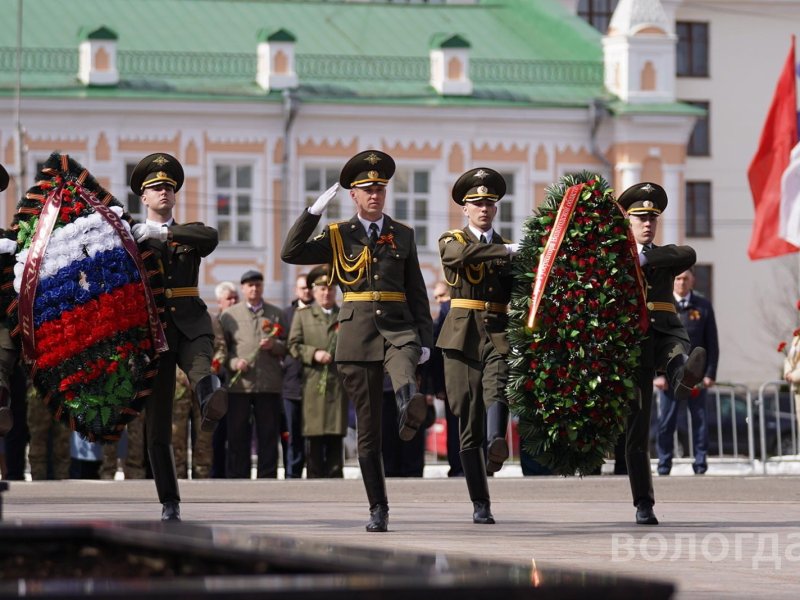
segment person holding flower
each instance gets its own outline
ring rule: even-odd
[[[420,268],[413,229],[394,220],[384,213],[387,186],[395,170],[394,159],[380,150],[366,150],[352,157],[340,172],[339,182],[327,190],[302,213],[289,232],[282,248],[281,259],[290,264],[331,264],[331,284],[338,283],[344,293],[339,318],[340,332],[335,353],[338,373],[345,391],[356,407],[359,463],[369,503],[370,519],[366,526],[367,532],[387,532],[389,512],[381,450],[383,385],[384,369],[389,373],[398,406],[400,438],[411,440],[427,416],[427,403],[416,382],[416,366],[428,360],[433,342],[432,321],[425,282]],[[358,212],[348,221],[327,224],[320,234],[310,239],[326,207],[336,195],[340,185],[348,190]]]
[[[506,433],[509,414],[508,404],[505,394],[508,378],[507,358],[509,347],[506,330],[513,281],[511,262],[517,246],[503,239],[493,228],[493,220],[497,213],[497,203],[506,192],[506,182],[498,172],[487,167],[470,169],[458,178],[452,189],[452,200],[460,206],[467,220],[466,228],[446,231],[439,239],[439,248],[446,281],[450,289],[450,308],[435,345],[443,350],[446,393],[452,410],[459,420],[460,458],[473,508],[473,522],[477,524],[495,524],[491,511],[487,472],[498,472],[509,455]]]
[[[0,322],[0,437],[4,437],[11,429],[13,425],[13,418],[11,410],[11,396],[10,392],[11,384],[11,375],[18,358],[18,351],[11,337],[4,318]],[[12,255],[16,250],[17,243],[3,236],[0,239],[0,255]],[[4,167],[0,163],[0,193],[7,188],[9,181],[9,176]]]
[[[153,393],[147,397],[145,408],[148,453],[159,500],[162,504],[162,520],[180,520],[180,500],[172,442],[172,406],[176,383],[176,365],[186,373],[201,407],[203,429],[211,431],[227,409],[227,392],[211,369],[214,334],[206,305],[199,296],[198,284],[201,260],[217,247],[218,235],[216,230],[201,223],[178,224],[172,216],[177,194],[184,181],[184,170],[177,158],[165,153],[156,153],[147,156],[138,163],[131,175],[130,189],[140,197],[146,209],[146,222],[134,224],[130,231],[142,251],[150,251],[157,257],[164,279],[163,299],[164,311],[163,316],[164,330],[169,350],[160,355],[158,370],[152,385]]]
[[[303,398],[302,433],[306,441],[306,460],[307,478],[343,478],[343,438],[347,432],[348,401],[339,381],[334,360],[339,327],[338,318],[340,310],[336,302],[336,287],[329,285],[329,269],[327,265],[313,268],[307,276],[307,285],[311,290],[315,302],[299,308],[295,312],[288,340],[290,354],[302,363]]]
[[[800,328],[793,330],[793,336],[789,346],[785,341],[779,342],[778,351],[785,354],[783,369],[783,376],[785,380],[791,384],[794,392],[795,414],[800,426]],[[796,304],[799,311],[800,309],[800,300]]]
[[[673,279],[696,262],[696,253],[692,247],[672,245],[658,246],[653,244],[657,230],[658,218],[668,205],[668,198],[663,188],[655,183],[643,182],[626,189],[617,200],[628,216],[631,231],[639,252],[639,263],[643,272],[649,323],[647,335],[641,345],[642,352],[637,374],[639,399],[631,408],[626,425],[626,460],[633,501],[636,508],[636,524],[657,525],[658,521],[653,510],[654,498],[649,449],[649,435],[654,376],[656,372],[663,372],[677,402],[685,402],[694,386],[703,380],[707,353],[701,346],[690,350],[690,341],[686,330],[679,318],[673,295]]]
[[[257,478],[277,478],[278,464],[278,450],[282,404],[281,394],[283,381],[282,360],[286,353],[286,329],[282,309],[263,300],[264,283],[262,274],[255,270],[248,270],[242,275],[240,288],[242,301],[225,310],[219,317],[227,348],[227,367],[231,374],[229,408],[227,416],[228,444],[226,473],[228,478],[251,478],[251,442],[252,438],[251,413],[257,439],[258,454]]]

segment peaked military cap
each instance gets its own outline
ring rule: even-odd
[[[349,160],[342,169],[339,182],[342,187],[348,189],[355,187],[369,187],[373,185],[385,186],[394,174],[395,170],[395,163],[391,156],[379,150],[367,150],[356,155]]]
[[[463,206],[467,202],[486,200],[496,202],[502,198],[506,192],[506,183],[503,177],[496,171],[487,167],[480,167],[468,171],[461,175],[454,185],[452,191],[452,199],[458,204]]]
[[[320,265],[313,268],[306,277],[307,285],[310,288],[316,285],[329,285],[328,281],[329,279],[329,268],[327,264],[325,265]]]
[[[175,192],[179,191],[184,181],[184,171],[179,161],[174,157],[165,153],[155,153],[147,156],[138,163],[131,176],[130,187],[134,194],[142,195],[144,189],[162,183],[167,183],[173,186]]]
[[[9,181],[9,176],[5,168],[0,163],[0,192],[3,191],[7,188]]]
[[[659,215],[666,209],[668,202],[666,191],[660,185],[650,182],[641,182],[630,187],[622,193],[618,199],[619,204],[626,210],[628,214],[652,214]]]

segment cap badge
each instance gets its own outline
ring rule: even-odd
[[[654,203],[652,201],[646,200],[644,201],[643,202],[643,207],[646,208],[652,208],[654,207]]]
[[[484,179],[489,176],[489,173],[481,169],[476,172],[474,176],[480,179]]]
[[[160,171],[156,174],[157,179],[158,178],[167,178],[169,177],[166,172]]]
[[[170,161],[161,155],[159,155],[153,159],[153,163],[158,165],[159,166],[163,166],[163,165],[168,163]]]
[[[655,187],[654,189],[649,183],[641,187],[640,189],[645,191],[649,193],[650,192],[654,191]]]
[[[379,174],[378,172],[374,170],[370,170],[367,174],[368,178],[371,179],[377,179],[379,178]]]
[[[373,153],[370,153],[364,160],[373,166],[378,163],[381,159],[380,157]]]
[[[485,186],[479,186],[477,189],[478,194],[484,195],[488,194],[489,189]]]

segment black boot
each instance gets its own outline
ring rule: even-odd
[[[382,458],[380,455],[359,456],[359,463],[370,506],[370,520],[366,526],[366,532],[386,532],[388,528],[388,501],[386,492]]]
[[[658,521],[653,510],[653,504],[649,501],[644,500],[637,503],[636,519],[636,523],[640,525],[658,525]]]
[[[10,399],[10,394],[9,389],[5,386],[0,386],[0,437],[4,437],[9,432],[13,426],[13,416],[11,412]]]
[[[211,374],[204,377],[199,381],[196,387],[196,395],[201,411],[202,416],[201,429],[206,432],[210,432],[214,431],[217,422],[226,414],[228,406],[228,399],[227,390],[221,386],[219,378],[215,375]]]
[[[147,448],[159,500],[163,504],[162,515],[162,520],[180,520],[179,504],[180,500],[173,449],[172,445],[156,444]]]
[[[508,405],[501,402],[496,402],[489,407],[487,414],[487,437],[488,441],[487,450],[487,458],[486,469],[488,473],[495,473],[501,469],[505,460],[509,457],[509,447],[506,439],[506,435],[509,413]]]
[[[677,401],[681,402],[688,399],[692,388],[703,380],[703,376],[706,365],[706,352],[704,348],[700,347],[696,347],[691,351],[690,355],[681,354],[672,358],[667,365],[666,370],[667,379]]]
[[[398,408],[399,420],[399,437],[404,441],[409,441],[414,438],[419,428],[424,421],[427,414],[427,404],[424,395],[418,392],[415,384],[411,383],[404,386],[396,391],[396,399]]]
[[[470,498],[473,504],[473,522],[477,524],[495,524],[490,508],[490,500],[486,470],[482,448],[470,448],[461,451],[460,456]]]

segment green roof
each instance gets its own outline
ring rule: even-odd
[[[112,30],[106,27],[102,26],[95,29],[87,28],[83,28],[79,33],[78,39],[82,41],[89,40],[114,40],[118,39],[117,34]]]
[[[23,95],[50,97],[140,97],[248,100],[279,100],[276,93],[266,94],[256,83],[256,45],[261,31],[294,37],[300,97],[319,102],[384,102],[389,103],[533,106],[586,106],[594,97],[604,97],[601,35],[583,20],[567,12],[558,0],[484,0],[475,4],[402,4],[382,2],[239,0],[69,0],[67,11],[63,0],[38,0],[24,3],[23,58]],[[440,97],[429,85],[429,42],[436,34],[468,42],[473,95],[459,98]],[[95,31],[100,27],[112,30],[117,35],[117,55],[120,84],[109,89],[86,88],[78,80],[78,46],[75,35],[80,31]],[[13,8],[5,12],[5,27],[0,28],[0,95],[13,94],[16,77],[16,21]]]

